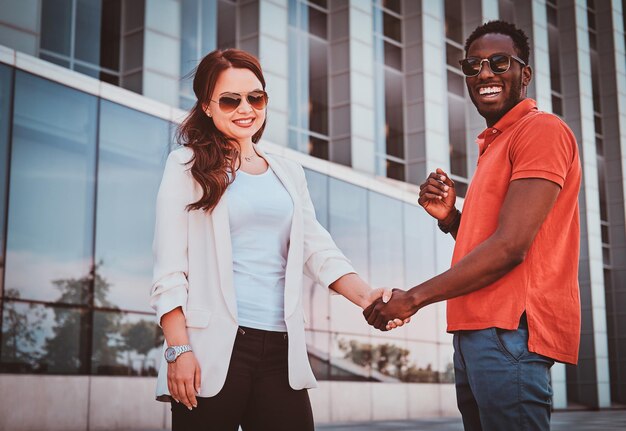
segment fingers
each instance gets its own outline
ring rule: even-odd
[[[185,388],[187,399],[189,402],[189,404],[186,404],[188,408],[191,407],[197,407],[197,402],[195,394],[196,394],[194,385],[194,381],[195,380],[191,379],[185,382]]]
[[[420,190],[419,194],[420,198],[431,199],[442,199],[448,196],[448,193],[451,187],[443,181],[446,179],[450,181],[447,177],[443,176],[439,176],[436,178],[430,177],[420,186]],[[443,178],[444,180],[440,179]]]
[[[392,289],[388,289],[388,288],[383,290],[382,299],[383,303],[388,303],[392,296]]]
[[[200,391],[201,379],[201,372],[199,367],[196,367],[195,373],[194,376],[194,388],[196,393],[199,393]]]

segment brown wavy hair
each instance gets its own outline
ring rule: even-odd
[[[201,209],[209,212],[213,210],[230,184],[235,178],[236,167],[241,163],[241,149],[239,144],[235,139],[228,137],[218,130],[213,121],[205,112],[205,107],[209,102],[219,76],[224,71],[230,68],[238,68],[251,70],[262,84],[264,90],[266,85],[260,64],[257,58],[241,49],[214,50],[204,57],[193,72],[193,90],[197,100],[187,116],[177,129],[176,139],[179,144],[191,148],[194,154],[190,162],[192,176],[201,187],[204,194],[199,200],[186,206],[188,211]],[[266,121],[252,137],[252,142],[257,143],[260,139],[265,127]],[[227,173],[232,171],[232,177]]]

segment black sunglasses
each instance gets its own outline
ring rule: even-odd
[[[481,71],[483,62],[487,61],[491,70],[494,74],[503,74],[509,70],[511,63],[511,59],[515,60],[523,66],[527,66],[525,62],[516,56],[504,54],[493,54],[487,58],[469,57],[459,61],[463,74],[467,77],[473,77],[479,75]]]
[[[268,96],[266,92],[261,90],[256,90],[251,92],[242,94],[238,93],[223,93],[217,101],[210,99],[219,105],[220,109],[225,113],[230,113],[237,109],[241,102],[244,96],[250,106],[256,110],[262,110],[267,106],[268,100]]]

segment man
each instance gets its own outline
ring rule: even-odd
[[[431,303],[447,299],[448,331],[453,333],[455,377],[458,403],[466,430],[548,430],[552,394],[549,371],[554,361],[577,363],[580,328],[580,309],[578,283],[579,229],[578,193],[580,188],[581,170],[576,141],[570,129],[557,116],[537,110],[535,101],[525,96],[531,79],[528,39],[522,31],[503,21],[492,21],[479,27],[468,37],[465,47],[466,58],[461,63],[470,97],[488,126],[478,137],[479,152],[478,165],[465,199],[462,213],[456,209],[454,182],[439,168],[420,187],[419,204],[439,222],[439,228],[456,239],[451,269],[405,292],[396,290],[388,304],[375,303],[363,312],[369,323],[380,329],[393,327],[392,318],[406,318]]]

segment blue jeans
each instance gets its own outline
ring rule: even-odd
[[[457,403],[463,419],[465,431],[532,430],[550,430],[550,422],[552,389],[550,378],[550,369],[554,362],[552,359],[528,351],[528,330],[525,312],[523,313],[518,330],[505,330],[494,328],[470,331],[459,331],[454,333],[454,360]]]

